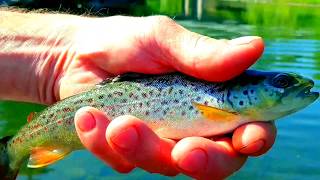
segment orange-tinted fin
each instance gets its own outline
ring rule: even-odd
[[[27,166],[30,168],[38,168],[46,166],[51,164],[63,158],[72,151],[69,151],[71,150],[52,148],[38,147],[32,149]]]
[[[194,102],[192,102],[195,107],[200,111],[203,116],[210,120],[223,121],[231,121],[240,119],[238,114],[234,112],[230,112],[213,107],[201,104]]]
[[[27,122],[31,122],[34,118],[36,114],[36,112],[32,112],[28,115],[27,120]]]

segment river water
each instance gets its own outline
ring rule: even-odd
[[[204,21],[200,21],[192,19],[177,20],[180,24],[193,31],[215,38],[233,38],[246,35],[258,35],[264,37],[266,48],[264,53],[260,60],[251,69],[295,72],[311,78],[315,80],[315,90],[320,91],[320,26],[316,19],[320,19],[319,13],[315,15],[315,11],[320,11],[320,9],[315,7],[286,7],[289,11],[278,13],[269,13],[261,10],[271,9],[268,5],[247,7],[245,14],[240,12],[242,19],[232,18],[209,18]],[[278,134],[276,142],[271,150],[266,154],[260,157],[250,158],[242,169],[234,174],[228,179],[282,179],[289,180],[302,179],[307,180],[320,179],[320,142],[318,139],[320,136],[320,102],[318,100],[307,108],[295,114],[276,121],[276,125],[278,129]],[[65,179],[150,179],[172,179],[164,176],[147,173],[141,170],[135,170],[128,175],[119,174],[106,166],[86,151],[79,151],[72,154],[66,158],[46,168],[33,170],[22,168],[21,172],[17,179],[56,179],[61,176]],[[0,102],[0,135],[13,134],[21,125],[25,123],[27,114],[31,111],[39,111],[44,107],[37,105],[31,105],[23,103]],[[173,179],[188,179],[186,176],[180,175]]]

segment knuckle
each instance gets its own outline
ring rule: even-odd
[[[160,25],[175,24],[176,24],[170,17],[163,15],[157,15],[155,16],[151,16],[149,17],[153,23]]]

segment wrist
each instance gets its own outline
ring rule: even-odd
[[[55,102],[58,97],[55,90],[59,85],[57,81],[69,64],[74,54],[73,47],[73,37],[80,28],[82,23],[88,19],[83,17],[64,15],[38,14],[24,14],[1,11],[0,20],[5,20],[0,23],[0,74],[0,81],[1,85],[0,90],[0,98],[13,100],[33,102],[47,104]]]

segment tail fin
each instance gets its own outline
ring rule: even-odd
[[[0,140],[0,179],[7,180],[15,180],[18,172],[18,169],[11,169],[9,165],[9,159],[7,151],[7,142],[12,138],[8,136],[1,139]]]

